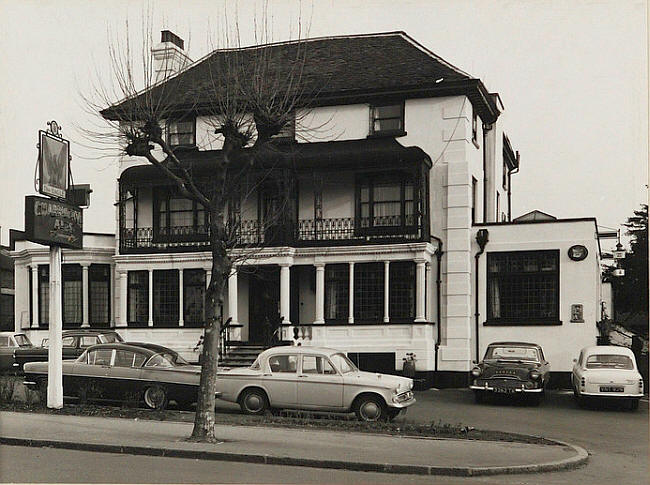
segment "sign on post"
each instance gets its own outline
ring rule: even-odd
[[[39,192],[45,195],[65,199],[68,186],[69,168],[69,142],[59,136],[59,127],[53,120],[50,124],[51,133],[39,130]]]
[[[82,210],[76,206],[56,200],[37,196],[25,196],[25,236],[27,240],[45,245],[51,245],[76,249],[82,249],[83,229]]]

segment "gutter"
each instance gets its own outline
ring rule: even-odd
[[[479,318],[480,314],[479,309],[479,261],[480,257],[484,252],[484,250],[489,240],[489,234],[487,229],[479,229],[476,236],[476,240],[480,249],[475,256],[475,327],[476,359],[477,363],[480,359],[479,354]]]
[[[434,372],[438,372],[438,354],[440,345],[441,335],[441,260],[444,253],[442,249],[443,243],[442,239],[436,236],[432,235],[430,237],[434,239],[438,242],[438,247],[434,253],[437,259],[436,293],[436,311],[437,333],[435,348]]]

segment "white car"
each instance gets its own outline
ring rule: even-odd
[[[358,419],[365,421],[376,421],[395,418],[402,410],[416,402],[412,392],[413,380],[405,377],[360,371],[341,351],[324,348],[293,346],[283,346],[264,350],[249,368],[223,370],[218,373],[217,390],[221,393],[220,399],[238,403],[244,413],[257,415],[262,414],[268,409],[297,409],[347,413],[355,412]]]
[[[585,401],[600,398],[615,399],[627,402],[631,409],[638,409],[639,400],[643,395],[643,380],[637,368],[635,357],[632,351],[626,347],[612,346],[594,346],[583,348],[578,358],[574,360],[574,365],[572,373],[572,385],[577,405],[583,405]]]

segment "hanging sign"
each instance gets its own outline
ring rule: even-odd
[[[50,127],[48,133],[39,129],[39,193],[50,196],[65,199],[68,187],[70,154],[69,156],[69,142],[60,136],[59,127],[55,120],[48,123]]]
[[[582,245],[574,245],[569,248],[568,253],[569,258],[574,261],[581,261],[585,259],[588,255],[588,251],[586,247]]]
[[[27,240],[41,244],[77,249],[82,249],[83,228],[82,211],[79,207],[53,199],[35,196],[25,196],[25,236]]]

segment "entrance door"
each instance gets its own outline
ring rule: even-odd
[[[266,345],[270,344],[273,331],[279,317],[279,266],[257,266],[255,271],[250,274],[249,299],[249,342],[259,344]]]

